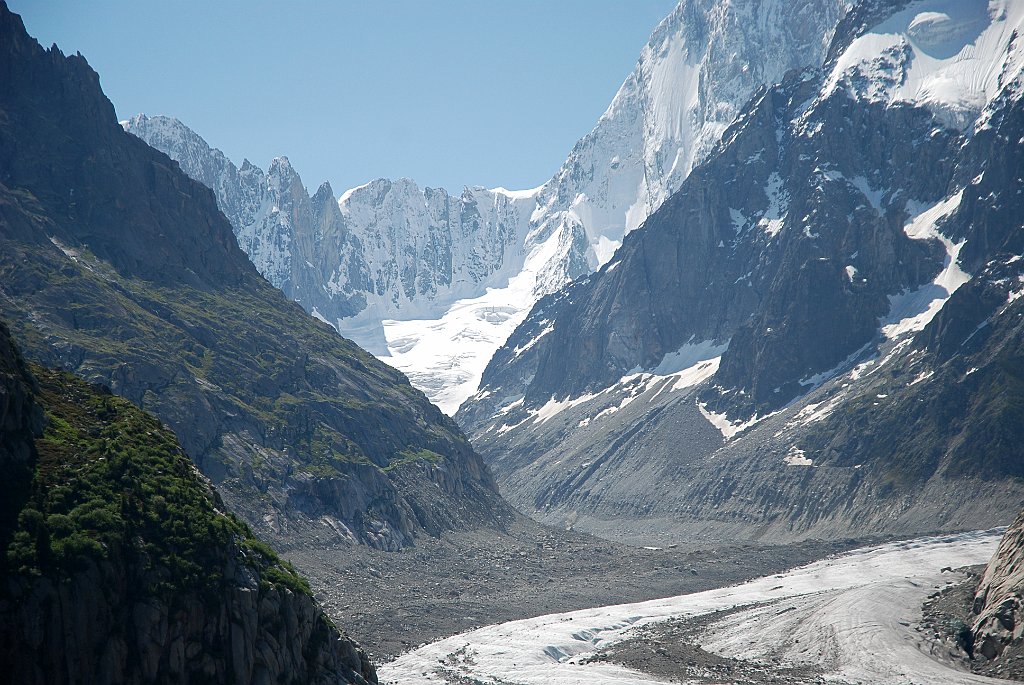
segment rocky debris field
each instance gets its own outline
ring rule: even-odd
[[[984,566],[956,569],[967,574],[967,579],[936,590],[923,605],[921,623],[915,628],[929,637],[932,644],[932,655],[939,659],[957,663],[976,674],[997,678],[1024,681],[1024,645],[1009,645],[998,658],[988,660],[982,654],[973,652],[971,628],[976,617],[972,611],[976,591]]]
[[[392,553],[342,545],[324,549],[292,549],[285,555],[308,575],[317,597],[327,611],[380,664],[418,645],[488,624],[603,605],[640,601],[706,590],[774,573],[871,542],[866,540],[813,541],[784,546],[749,545],[700,550],[679,547],[639,548],[602,540],[584,534],[541,526],[524,518],[517,518],[499,535],[487,530],[448,534],[440,539],[420,538],[415,547]]]
[[[740,685],[818,684],[827,682],[818,667],[785,667],[778,664],[724,657],[705,650],[699,644],[703,629],[728,615],[747,608],[743,607],[685,619],[676,619],[639,628],[631,638],[615,644],[591,658],[588,662],[612,662],[673,682],[700,683],[717,683],[728,682]]]

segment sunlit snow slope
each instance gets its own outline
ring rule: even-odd
[[[993,98],[1020,75],[1024,60],[1017,38],[1024,16],[1024,4],[1016,0],[918,0],[855,39],[838,58],[824,90],[823,97],[837,89],[844,89],[854,98],[887,104],[912,103],[929,109],[949,128],[964,129],[973,124]]]
[[[401,370],[436,403],[450,414],[476,389],[486,363],[538,299],[607,262],[627,232],[639,226],[679,186],[695,164],[702,160],[757,87],[778,81],[789,69],[820,64],[835,26],[852,0],[683,0],[654,31],[637,64],[593,130],[575,145],[564,164],[546,184],[532,191],[468,189],[459,197],[417,187],[410,181],[375,181],[340,195],[337,212],[325,208],[323,200],[332,193],[326,184],[311,199],[296,191],[292,172],[280,183],[273,169],[265,175],[248,164],[232,171],[221,158],[210,164],[197,163],[197,145],[160,127],[133,120],[125,127],[181,162],[186,172],[213,187],[243,244],[265,276],[312,312]],[[238,195],[248,201],[246,212],[237,212]],[[240,175],[246,187],[238,192],[231,190]]]
[[[487,362],[539,298],[608,262],[624,235],[641,224],[678,187],[696,163],[702,161],[758,85],[778,81],[789,69],[820,63],[836,23],[850,3],[845,0],[743,0],[726,4],[709,0],[682,0],[674,11],[657,27],[634,68],[593,130],[577,143],[555,176],[532,195],[535,201],[523,249],[522,268],[505,287],[489,288],[482,296],[457,301],[441,318],[384,322],[384,330],[391,356],[384,359],[406,372],[411,380],[449,414],[475,391]]]
[[[381,683],[420,683],[493,682],[546,685],[637,685],[662,681],[611,663],[584,663],[586,658],[628,636],[630,629],[679,617],[698,616],[739,606],[744,609],[713,622],[701,640],[703,648],[725,656],[776,663],[781,667],[808,665],[820,668],[825,679],[838,683],[949,685],[1002,682],[969,674],[932,659],[913,623],[919,619],[922,601],[938,586],[954,578],[940,569],[986,563],[999,543],[998,530],[918,539],[858,550],[783,573],[731,587],[659,600],[550,615],[489,626],[418,648],[379,668]]]

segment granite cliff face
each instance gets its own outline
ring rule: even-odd
[[[1010,526],[1005,533],[996,552],[987,567],[976,592],[973,610],[976,619],[972,627],[974,638],[974,654],[989,659],[1003,658],[1008,659],[1020,653],[1024,634],[1024,549],[1024,512]]]
[[[209,189],[186,177],[172,160],[123,131],[84,58],[43,49],[26,34],[19,18],[4,9],[0,17],[0,310],[24,345],[27,356],[104,384],[164,420],[235,511],[278,544],[314,542],[317,536],[393,549],[453,527],[493,523],[506,511],[489,473],[456,426],[397,373],[311,317],[260,277],[241,248]]]
[[[335,628],[315,603],[304,580],[225,509],[219,497],[179,447],[173,435],[156,420],[100,387],[91,386],[67,374],[25,365],[4,324],[0,323],[0,394],[3,409],[0,427],[0,456],[4,509],[0,527],[0,667],[12,683],[257,683],[290,682],[367,684],[376,682],[375,670],[361,650]]]
[[[863,3],[842,21],[821,68],[796,71],[754,95],[708,158],[598,272],[541,301],[489,363],[479,390],[456,415],[494,468],[506,497],[550,523],[575,522],[596,531],[635,534],[644,520],[671,533],[785,538],[873,530],[901,532],[990,525],[1017,510],[1022,490],[1016,405],[1021,241],[1021,69],[1024,59],[1016,37],[1024,18],[1019,6],[994,0],[990,3]],[[943,32],[924,30],[933,10],[945,12]]]

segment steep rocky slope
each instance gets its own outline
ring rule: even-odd
[[[1021,513],[1005,533],[995,554],[989,563],[976,592],[973,611],[976,617],[972,630],[974,637],[974,653],[987,659],[999,658],[1006,661],[1020,654],[1024,635],[1024,557],[1024,513]]]
[[[757,93],[711,155],[599,272],[541,301],[488,366],[479,392],[457,416],[494,467],[506,496],[543,519],[619,535],[662,529],[668,534],[789,537],[882,530],[896,533],[995,524],[1017,510],[1022,490],[1018,411],[1021,223],[1022,120],[1019,33],[1024,17],[1019,4],[936,2],[876,2],[860,4],[841,24],[823,68],[790,73],[781,83]]]
[[[123,123],[125,128],[174,158],[190,176],[213,188],[242,245],[262,273],[305,307],[409,375],[413,383],[450,414],[477,389],[483,367],[521,321],[534,301],[606,263],[626,233],[636,228],[678,188],[695,164],[702,161],[757,87],[778,81],[790,69],[820,64],[835,26],[852,4],[849,0],[745,0],[723,4],[712,0],[683,0],[655,30],[636,65],[593,130],[576,144],[559,170],[539,189],[516,192],[468,188],[457,198],[441,190],[419,189],[413,182],[378,180],[343,193],[335,208],[330,186],[322,186],[311,199],[285,159],[276,160],[266,174],[245,162],[240,170],[176,120],[139,116]]]
[[[456,426],[402,376],[312,318],[260,277],[241,249],[209,189],[185,176],[174,162],[121,129],[94,73],[81,56],[64,57],[56,47],[44,50],[26,34],[20,19],[3,8],[0,14],[0,311],[23,342],[27,356],[103,383],[165,421],[232,508],[277,543],[314,544],[318,535],[394,549],[452,527],[493,523],[506,512],[489,473]]]
[[[234,517],[160,422],[99,386],[90,386],[66,373],[25,365],[4,324],[0,323],[0,396],[3,408],[0,437],[3,513],[0,528],[0,668],[11,683],[107,683],[262,682],[376,683],[375,670],[359,648],[341,634],[313,601],[307,583]]]

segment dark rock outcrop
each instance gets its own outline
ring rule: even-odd
[[[976,658],[992,659],[1007,658],[1024,653],[1024,511],[1005,532],[996,552],[987,567],[975,595],[973,611],[976,617],[973,627],[973,652]]]
[[[45,685],[56,683],[375,683],[377,675],[363,652],[337,630],[313,600],[307,584],[225,508],[210,483],[199,474],[168,429],[126,401],[64,373],[25,365],[4,324],[0,324],[0,467],[0,502],[4,502],[0,533],[0,670],[8,682]]]
[[[1024,480],[1024,299],[1010,297],[1024,289],[1022,259],[1004,253],[954,293],[939,313],[916,337],[914,351],[891,368],[882,370],[838,411],[808,429],[800,441],[801,449],[815,456],[816,462],[847,466],[870,464],[884,471],[891,486],[909,491],[936,475],[946,479],[979,478],[996,484],[1007,479]]]
[[[8,495],[0,500],[0,549],[5,549],[28,491],[32,476],[33,461],[35,457],[33,441],[35,436],[41,434],[44,424],[43,410],[33,401],[33,395],[38,389],[35,379],[31,375],[18,349],[11,340],[7,326],[0,320],[0,481],[9,485]]]

